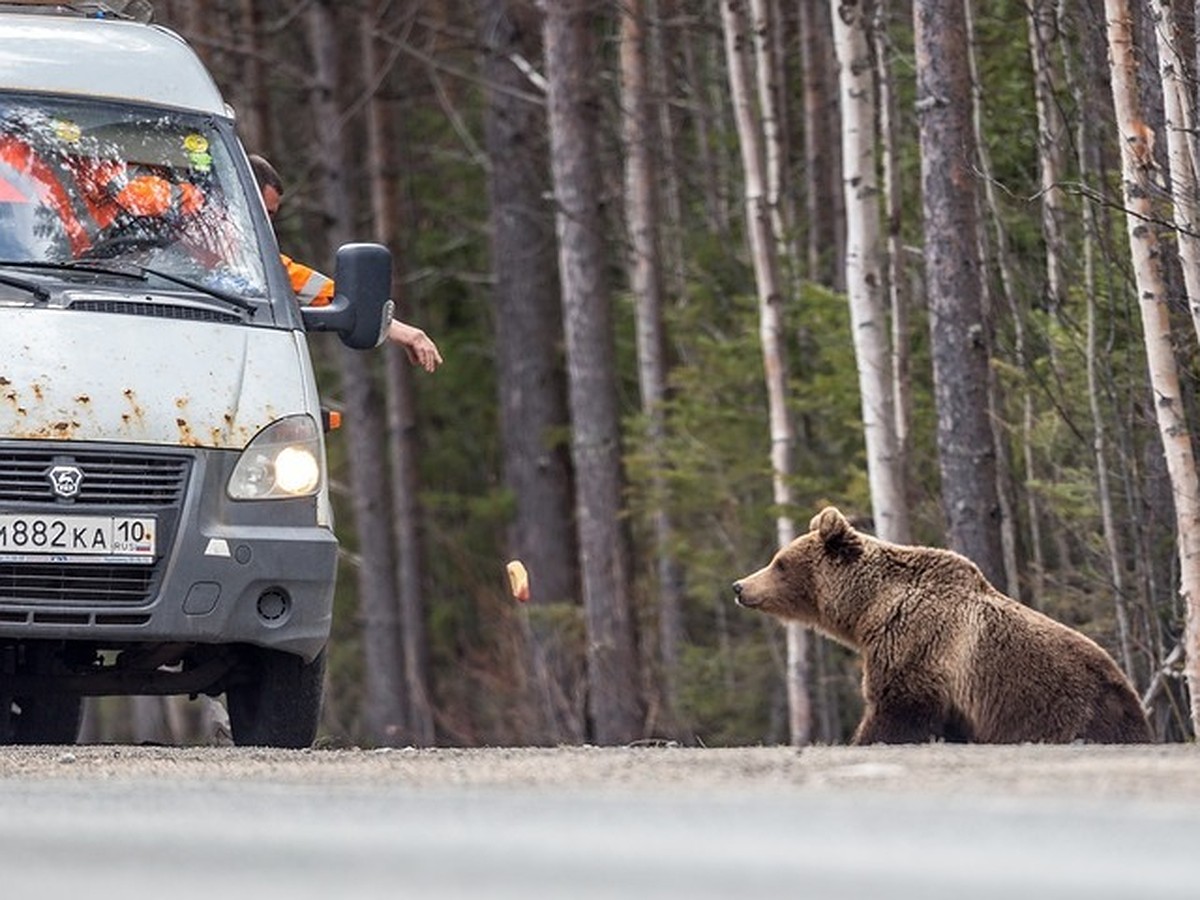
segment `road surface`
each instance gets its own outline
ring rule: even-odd
[[[1137,748],[1057,747],[758,748],[715,750],[685,748],[275,751],[225,748],[85,747],[0,748],[0,866],[4,897],[25,898],[333,898],[761,898],[1117,898],[1192,895],[1198,876],[1195,848],[1200,838],[1200,753],[1193,745]]]

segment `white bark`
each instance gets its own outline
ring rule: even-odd
[[[1150,173],[1153,167],[1153,138],[1139,111],[1131,20],[1127,0],[1106,0],[1112,91],[1122,157],[1122,174],[1127,227],[1141,315],[1154,405],[1174,499],[1180,571],[1180,592],[1186,616],[1184,640],[1185,673],[1190,695],[1190,709],[1193,732],[1200,731],[1200,528],[1200,490],[1190,436],[1181,395],[1179,373],[1173,350],[1169,313],[1156,232],[1147,223],[1151,220]]]
[[[908,296],[905,283],[904,249],[901,238],[901,220],[903,208],[895,135],[896,105],[890,66],[891,45],[887,38],[887,0],[877,0],[873,36],[879,94],[878,98],[882,188],[887,226],[886,233],[887,284],[891,323],[891,360],[896,449],[902,473],[907,473],[911,403],[909,342],[911,338],[909,323]]]
[[[846,282],[859,383],[870,492],[876,532],[885,540],[908,544],[911,538],[904,488],[905,480],[897,442],[888,319],[883,292],[879,191],[876,174],[875,101],[864,3],[831,0],[839,74],[842,121],[842,153],[847,230]]]
[[[1200,236],[1197,231],[1200,226],[1200,202],[1197,195],[1197,162],[1192,98],[1187,83],[1187,69],[1179,53],[1178,36],[1171,0],[1155,0],[1154,7],[1159,64],[1166,118],[1166,130],[1169,172],[1179,257],[1182,266],[1189,307],[1196,332],[1200,337]]]
[[[1046,256],[1046,303],[1051,312],[1057,313],[1064,300],[1062,205],[1063,193],[1061,187],[1066,139],[1066,129],[1057,97],[1057,70],[1052,54],[1059,32],[1055,0],[1036,0],[1029,7],[1029,37],[1034,76],[1035,102],[1038,120],[1038,154],[1043,237]]]
[[[759,301],[761,339],[768,401],[774,503],[782,511],[777,518],[777,539],[781,548],[795,537],[794,523],[786,511],[791,503],[790,478],[794,433],[786,402],[787,371],[784,356],[781,280],[767,192],[762,126],[754,109],[746,56],[745,12],[742,0],[720,0],[730,89],[743,163],[747,226]],[[807,744],[811,737],[811,711],[807,688],[807,631],[792,623],[787,629],[788,648],[787,681],[791,738],[794,745]]]
[[[783,94],[780,85],[782,75],[774,35],[780,29],[774,24],[779,18],[775,3],[770,0],[749,0],[754,51],[753,60],[765,166],[766,200],[770,215],[772,237],[776,245],[776,258],[781,278],[786,279],[784,261],[796,256],[791,241],[793,218],[785,206],[787,197],[786,172],[787,161],[785,124],[782,109]]]

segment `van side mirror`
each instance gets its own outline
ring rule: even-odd
[[[353,349],[364,350],[379,346],[386,336],[393,312],[393,303],[391,299],[391,253],[385,246],[369,243],[354,243],[341,246],[336,254],[335,295],[330,305],[302,308],[302,318],[307,329],[313,331],[332,331],[338,334],[345,345]]]

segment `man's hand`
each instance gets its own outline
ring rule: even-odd
[[[387,339],[403,346],[411,363],[419,366],[432,373],[442,364],[443,359],[434,341],[421,329],[393,318],[390,324]]]

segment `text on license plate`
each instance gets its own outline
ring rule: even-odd
[[[121,557],[150,561],[155,555],[156,521],[154,517],[30,515],[0,514],[0,556],[22,555],[52,556]]]

